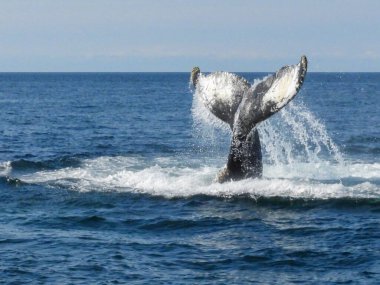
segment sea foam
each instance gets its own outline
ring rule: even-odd
[[[255,197],[281,197],[315,199],[342,198],[346,197],[353,198],[380,198],[380,189],[378,185],[380,178],[380,164],[366,164],[362,163],[341,165],[326,163],[322,166],[309,163],[296,163],[290,169],[285,165],[271,165],[264,168],[263,179],[251,179],[221,184],[212,182],[219,169],[218,165],[201,165],[200,160],[197,167],[189,167],[183,163],[183,158],[157,158],[152,162],[144,158],[132,157],[101,157],[93,159],[85,159],[79,167],[69,167],[52,171],[42,171],[21,176],[21,180],[28,183],[44,184],[53,187],[58,186],[77,191],[106,191],[143,193],[168,197],[187,197],[195,195],[230,196],[246,194]],[[346,179],[349,183],[341,182]],[[351,183],[349,179],[356,179]],[[196,164],[195,160],[191,163]]]

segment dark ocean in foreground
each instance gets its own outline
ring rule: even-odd
[[[0,284],[303,284],[380,284],[380,73],[309,73],[301,91],[293,102],[259,127],[263,146],[264,170],[263,178],[218,184],[212,181],[226,161],[230,135],[224,126],[210,117],[194,98],[188,84],[189,73],[0,73]],[[264,77],[268,73],[244,73],[250,81]]]

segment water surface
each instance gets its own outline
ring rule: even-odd
[[[216,174],[226,161],[230,135],[224,127],[211,119],[197,103],[188,87],[188,73],[0,73],[0,279],[5,284],[47,283],[56,284],[266,284],[308,283],[323,284],[377,284],[380,277],[380,73],[310,73],[295,101],[260,126],[260,133],[264,155],[264,175],[262,180],[251,179],[223,184],[213,183]],[[244,73],[251,82],[267,73]]]

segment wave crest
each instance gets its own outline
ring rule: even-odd
[[[286,165],[269,167],[265,170],[263,179],[251,179],[221,184],[212,182],[219,169],[218,165],[190,167],[183,164],[182,158],[157,158],[152,163],[143,158],[129,157],[101,157],[94,159],[84,159],[80,167],[69,167],[56,170],[41,171],[19,177],[23,181],[29,183],[46,184],[50,186],[64,186],[71,190],[82,191],[109,191],[143,193],[171,198],[176,197],[188,197],[196,195],[225,196],[247,195],[255,198],[260,197],[274,197],[316,199],[345,198],[380,198],[380,164],[355,164],[347,165],[327,164],[322,166],[325,172],[321,172],[312,164],[296,164],[292,171],[288,171]]]

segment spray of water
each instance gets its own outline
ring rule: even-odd
[[[259,131],[261,135],[261,140],[265,155],[270,163],[277,164],[293,164],[298,162],[319,163],[325,160],[336,163],[343,163],[342,155],[337,146],[328,134],[325,127],[313,114],[306,106],[298,102],[291,102],[287,107],[271,118],[261,123],[259,127]]]
[[[337,146],[328,134],[326,128],[304,104],[297,101],[293,101],[278,113],[258,125],[265,162],[274,165],[289,165],[303,163],[324,164],[325,162],[342,164],[343,160],[342,155]],[[201,97],[197,90],[193,94],[193,102],[192,111],[194,122],[194,132],[200,139],[215,147],[221,142],[225,143],[226,139],[221,139],[219,137],[230,138],[230,133],[229,126],[221,121],[211,114],[201,101]],[[255,80],[253,84],[258,84],[262,80]],[[222,80],[219,82],[227,82]]]
[[[228,125],[217,118],[206,108],[196,90],[195,90],[193,94],[192,110],[193,124],[193,135],[197,142],[195,147],[201,152],[210,154],[210,156],[223,153],[227,151],[229,142],[231,135],[230,127]]]

